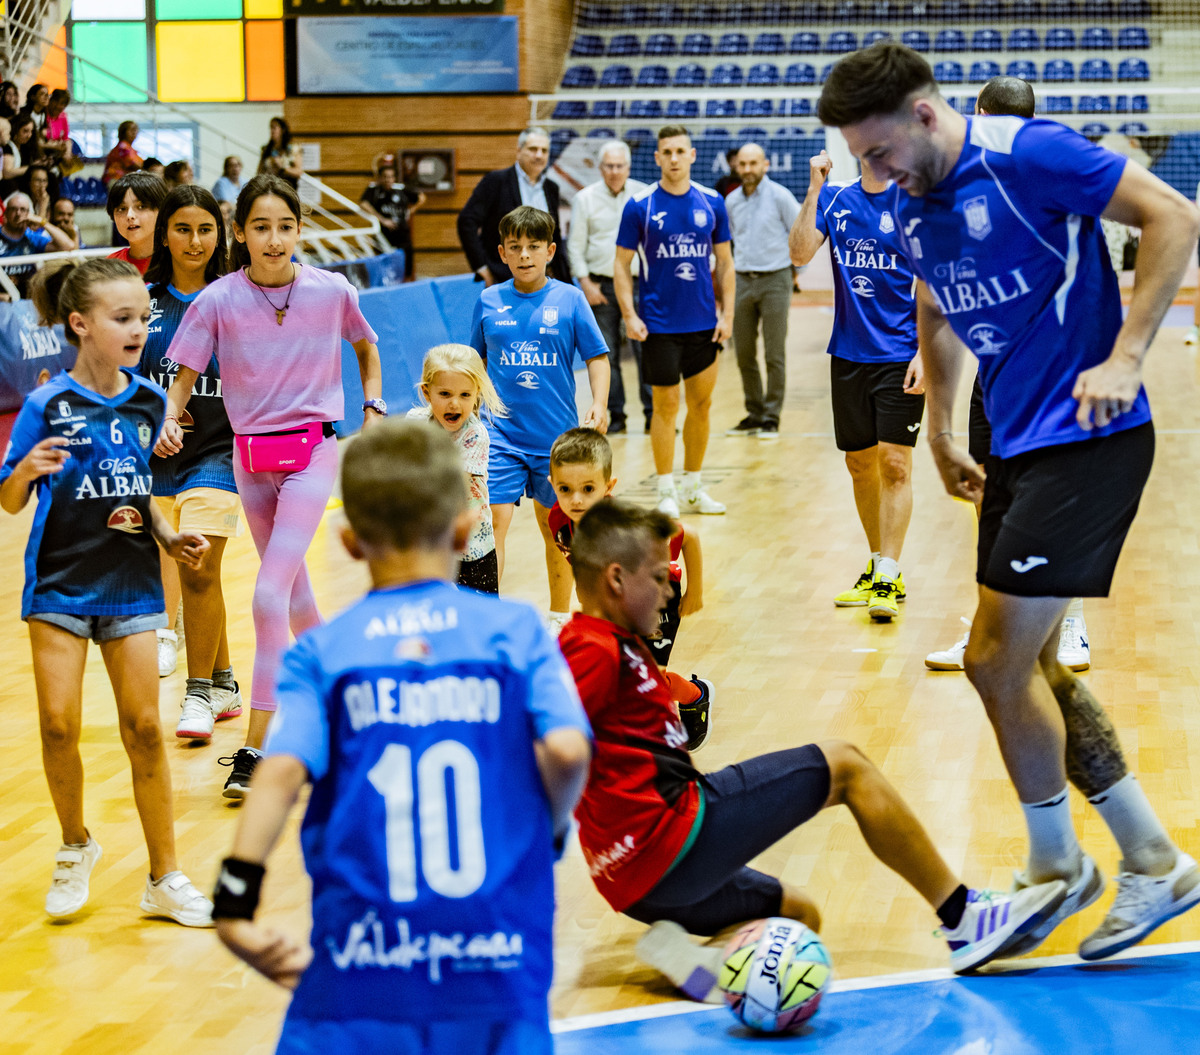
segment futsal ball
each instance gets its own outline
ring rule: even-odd
[[[785,1033],[796,1029],[815,1014],[832,975],[832,966],[829,954],[817,934],[800,922],[788,918],[774,917],[748,923],[727,944],[718,983],[735,1017],[752,1030],[765,1033]]]

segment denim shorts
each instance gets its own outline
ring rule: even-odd
[[[62,613],[31,613],[26,620],[39,620],[61,628],[78,637],[99,642],[117,639],[152,630],[166,628],[168,624],[166,612],[116,616],[79,616]]]

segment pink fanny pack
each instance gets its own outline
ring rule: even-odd
[[[249,473],[268,472],[290,472],[304,470],[309,464],[313,450],[322,440],[324,433],[322,422],[314,422],[298,428],[254,435],[236,435],[236,443],[243,469]]]

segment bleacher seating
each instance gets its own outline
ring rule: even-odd
[[[584,65],[575,65],[566,70],[563,77],[562,86],[566,89],[583,89],[595,87],[597,80],[597,76],[593,67]]]
[[[1070,60],[1060,59],[1046,61],[1043,71],[1043,79],[1047,82],[1072,82],[1075,78],[1075,66]]]
[[[1093,137],[1099,137],[1109,133],[1110,129],[1107,124],[1100,122],[1087,122],[1081,127],[1080,131],[1084,136]]]
[[[626,117],[644,120],[653,120],[661,118],[663,113],[662,103],[658,100],[635,100],[626,105]]]
[[[732,32],[721,35],[714,53],[723,56],[746,55],[749,51],[749,40],[745,34],[738,32]]]
[[[582,101],[561,101],[556,104],[552,114],[553,119],[583,119],[587,117],[587,103]]]
[[[1043,46],[1046,50],[1074,50],[1076,46],[1076,37],[1073,29],[1066,27],[1054,27],[1046,31]]]
[[[616,100],[598,100],[593,105],[591,115],[593,119],[601,119],[605,120],[616,119],[619,115],[619,105]]]
[[[1036,20],[1041,18],[1043,13],[1041,0],[1014,0],[1011,10],[1013,20]]]
[[[603,56],[604,51],[604,39],[596,35],[580,34],[574,41],[570,53],[572,57],[590,58]]]
[[[964,79],[962,64],[955,61],[940,61],[934,67],[934,74],[937,81],[942,84],[961,84]]]
[[[765,32],[757,35],[754,40],[751,50],[754,55],[780,55],[786,52],[786,43],[782,34],[775,32]]]
[[[653,64],[642,66],[639,70],[636,81],[636,88],[661,88],[670,86],[670,75],[666,66]]]
[[[1113,77],[1112,65],[1106,59],[1093,58],[1085,60],[1079,67],[1079,79],[1085,82],[1112,81]]]
[[[1144,59],[1123,59],[1118,66],[1117,79],[1124,82],[1133,81],[1146,81],[1150,79],[1149,65]]]
[[[1143,19],[1149,19],[1152,14],[1150,0],[1119,0],[1117,8],[1117,17],[1122,20]]]
[[[999,30],[990,28],[976,29],[971,38],[971,50],[977,52],[988,52],[999,51],[1003,49],[1003,39]]]
[[[755,117],[769,117],[774,115],[774,103],[768,99],[761,100],[747,99],[742,102],[740,114],[742,118]]]
[[[1044,12],[1046,18],[1066,20],[1078,17],[1077,5],[1074,0],[1047,0]]]
[[[674,81],[675,87],[703,87],[705,83],[707,74],[704,67],[695,63],[688,63],[680,66],[676,69]]]
[[[991,60],[983,60],[972,63],[969,72],[968,79],[970,83],[981,84],[986,82],[994,77],[1000,76],[1001,70],[999,64]]]
[[[678,49],[677,41],[673,34],[667,33],[656,33],[647,37],[644,49],[645,56],[662,57],[667,57],[675,55]]]
[[[746,82],[747,86],[774,86],[778,84],[780,79],[779,67],[772,63],[759,63],[752,66],[748,72]]]
[[[626,88],[633,86],[633,73],[631,67],[621,64],[607,66],[602,73],[599,82],[599,88]]]
[[[1101,113],[1105,114],[1113,112],[1111,96],[1107,95],[1080,95],[1078,102],[1078,113]]]
[[[705,105],[705,116],[715,118],[737,117],[737,103],[732,100],[708,100]]]
[[[1020,27],[1012,30],[1009,35],[1007,43],[1007,51],[1025,51],[1038,50],[1041,45],[1040,39],[1036,29],[1029,27]]]
[[[820,50],[820,35],[811,31],[797,31],[791,38],[788,49],[790,54],[818,54]]]
[[[819,76],[819,81],[822,85],[825,83],[833,69],[834,63],[828,63],[822,67]]]
[[[1151,45],[1149,33],[1144,27],[1136,26],[1127,26],[1119,29],[1116,43],[1116,47],[1120,50],[1149,49]]]
[[[933,47],[934,52],[955,52],[967,50],[967,43],[965,33],[959,29],[942,29],[937,34]]]
[[[1118,130],[1123,134],[1132,137],[1143,136],[1149,134],[1149,127],[1142,122],[1138,121],[1130,121],[1122,124]]]
[[[858,49],[857,35],[852,31],[843,30],[830,33],[825,42],[823,50],[827,54],[845,54]]]
[[[1035,84],[1039,79],[1039,73],[1037,65],[1029,60],[1013,60],[1007,66],[1005,72],[1007,76],[1020,78]]]
[[[817,80],[815,67],[808,63],[793,63],[788,66],[785,72],[784,82],[785,86],[808,86],[815,85]]]
[[[792,99],[789,105],[789,112],[790,116],[810,116],[813,112],[813,104],[811,100],[807,99]]]
[[[758,142],[769,138],[769,133],[765,128],[754,126],[742,128],[738,133],[738,137],[739,144],[744,144],[750,142]]]
[[[681,49],[681,54],[687,56],[706,56],[712,53],[713,45],[712,37],[706,33],[689,33],[684,38]]]
[[[1084,50],[1112,50],[1114,45],[1112,33],[1107,27],[1093,26],[1084,30],[1080,38],[1080,47]]]
[[[873,30],[864,34],[862,41],[862,47],[866,48],[880,41],[887,41],[892,39],[892,34],[885,30]]]
[[[1069,114],[1073,112],[1073,100],[1071,96],[1048,96],[1043,99],[1045,107],[1045,112],[1049,114]]]
[[[1087,20],[1112,20],[1116,14],[1116,6],[1113,0],[1083,0],[1082,15]]]
[[[723,63],[713,68],[709,80],[709,87],[736,87],[742,85],[744,77],[742,67],[732,63]]]
[[[667,109],[667,118],[695,118],[699,116],[699,103],[695,100],[670,100]]]
[[[611,139],[616,138],[615,130],[611,128],[605,128],[597,127],[589,130],[586,134],[586,138],[593,139]]]
[[[610,40],[607,52],[608,57],[633,57],[641,54],[641,42],[637,34],[619,34]]]
[[[926,52],[930,50],[931,44],[929,34],[923,30],[907,30],[901,34],[901,43],[919,52]]]

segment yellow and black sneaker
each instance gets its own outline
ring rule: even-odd
[[[898,615],[898,603],[904,597],[901,580],[878,579],[871,586],[869,605],[869,613],[872,619],[879,621],[890,621]]]
[[[678,708],[681,720],[688,737],[686,747],[689,752],[695,752],[704,746],[712,730],[712,719],[711,710],[715,695],[715,690],[712,682],[694,675],[689,680],[700,690],[700,697],[691,704],[680,704]]]
[[[857,607],[866,606],[871,598],[874,575],[874,557],[869,560],[864,572],[860,575],[852,588],[835,596],[835,605],[839,607]]]

